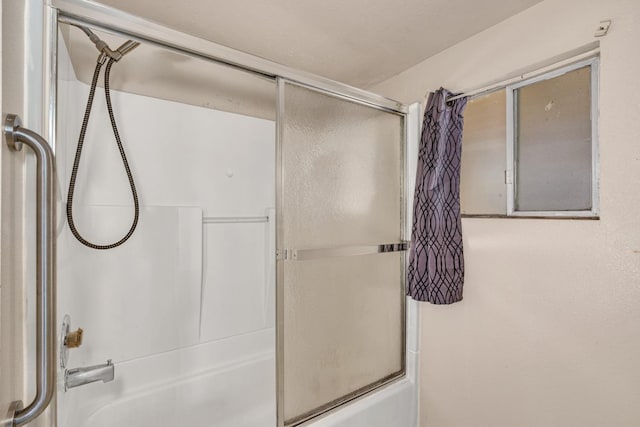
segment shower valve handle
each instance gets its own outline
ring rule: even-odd
[[[70,332],[66,335],[64,341],[64,345],[68,348],[77,348],[82,345],[83,329],[79,327],[76,331]]]

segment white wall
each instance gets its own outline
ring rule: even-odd
[[[24,305],[22,239],[23,218],[22,193],[24,186],[22,170],[24,163],[25,154],[12,152],[4,142],[0,140],[0,182],[2,183],[0,205],[1,226],[0,241],[0,368],[0,410],[3,418],[11,401],[31,397],[24,395],[24,379],[22,375],[25,353],[23,349]],[[22,101],[23,87],[22,81],[24,50],[22,44],[23,36],[24,4],[16,2],[4,2],[1,6],[2,21],[0,23],[2,38],[1,48],[2,82],[0,96],[3,113],[11,112],[24,114]]]
[[[3,379],[0,389],[0,406],[18,398],[29,404],[35,395],[35,334],[30,333],[35,322],[35,261],[33,244],[35,233],[35,198],[31,199],[26,196],[35,193],[35,157],[29,148],[13,153],[2,140],[1,148],[2,212],[1,262],[2,276],[0,283],[0,375]],[[23,2],[2,2],[2,114],[12,113],[21,116],[23,125],[37,132],[41,130],[40,104],[27,101],[41,96],[41,77],[34,81],[33,76],[41,71],[39,52],[32,42],[41,39],[42,4],[37,0],[30,0]]]
[[[3,379],[0,389],[0,405],[20,396],[27,406],[35,397],[36,381],[35,326],[36,322],[35,251],[35,194],[36,176],[35,157],[32,151],[27,148],[18,153],[10,152],[3,142],[2,147],[2,271],[1,288],[2,294],[0,311],[2,316],[0,337],[1,345],[0,375]],[[43,82],[43,45],[44,13],[43,0],[27,0],[23,2],[2,2],[3,27],[2,108],[3,114],[10,113],[19,114],[24,126],[48,138],[47,134],[43,129],[43,115],[42,102],[44,90]],[[51,405],[31,424],[35,426],[47,425],[55,416],[55,405]]]
[[[371,90],[408,102],[422,99],[426,92],[443,86],[455,91],[477,87],[594,41],[593,34],[600,20],[613,19],[610,32],[601,42],[600,115],[601,217],[599,221],[524,220],[504,219],[463,219],[466,268],[465,300],[452,306],[422,305],[421,427],[602,426],[640,426],[640,231],[640,143],[640,50],[640,3],[636,0],[548,0],[436,55]],[[438,37],[425,28],[425,37]]]

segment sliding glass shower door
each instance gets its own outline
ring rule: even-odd
[[[278,168],[277,194],[278,216],[277,233],[278,309],[278,426],[296,425],[366,393],[404,374],[404,213],[404,120],[403,116],[281,79],[278,83]]]

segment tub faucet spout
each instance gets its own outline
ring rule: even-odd
[[[98,381],[109,382],[114,379],[114,366],[111,360],[108,360],[106,364],[96,365],[92,366],[69,369],[65,371],[65,391],[69,389]]]

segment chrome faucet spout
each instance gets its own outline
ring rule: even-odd
[[[98,381],[108,382],[113,381],[115,372],[114,371],[114,366],[111,360],[108,360],[106,364],[96,365],[92,366],[69,369],[65,371],[65,391],[69,389]]]

